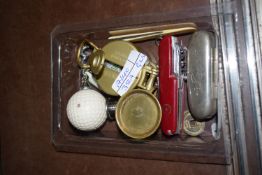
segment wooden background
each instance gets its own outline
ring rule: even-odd
[[[70,0],[41,0],[37,1],[27,0],[18,0],[8,1],[0,0],[0,7],[1,53],[0,66],[1,84],[0,82],[1,102],[0,108],[1,114],[1,168],[4,175],[18,175],[38,174],[49,175],[53,174],[60,175],[76,174],[74,175],[89,174],[117,174],[121,175],[142,174],[146,175],[161,174],[165,175],[182,174],[190,175],[197,174],[226,174],[226,167],[222,165],[197,164],[148,160],[121,158],[91,155],[56,152],[50,140],[51,124],[51,111],[50,101],[51,95],[50,40],[50,33],[56,25],[61,24],[84,22],[97,21],[120,16],[139,15],[139,14],[180,10],[186,7],[190,7],[194,8],[195,5],[204,5],[208,4],[208,0],[136,0],[128,1],[106,0],[87,1],[81,0],[76,1]]]

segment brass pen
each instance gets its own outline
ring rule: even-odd
[[[192,33],[196,31],[197,30],[197,26],[193,23],[181,23],[179,24],[171,24],[156,26],[150,26],[137,28],[125,29],[110,31],[109,33],[111,36],[107,39],[111,40],[122,39],[122,40],[134,42],[159,38],[165,35],[178,34],[183,34]]]

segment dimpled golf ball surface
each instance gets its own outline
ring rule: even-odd
[[[101,94],[94,90],[89,89],[85,89],[77,92],[69,99],[67,106],[67,115],[70,122],[74,127],[80,130],[85,131],[91,131],[96,129],[100,127],[105,122],[106,118],[106,103],[105,99]]]

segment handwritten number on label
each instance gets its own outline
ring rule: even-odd
[[[128,91],[128,90],[132,85],[138,74],[147,60],[147,56],[143,54],[136,51],[131,51],[131,53],[129,55],[128,59],[125,64],[122,70],[111,87],[121,96]]]

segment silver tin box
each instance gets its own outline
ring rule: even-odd
[[[217,46],[217,42],[214,33],[209,32],[205,31],[199,31],[194,33],[189,44],[188,51],[187,64],[187,75],[188,97],[188,103],[190,111],[193,117],[197,120],[207,120],[211,118],[216,114],[217,108],[217,79],[218,65]]]

